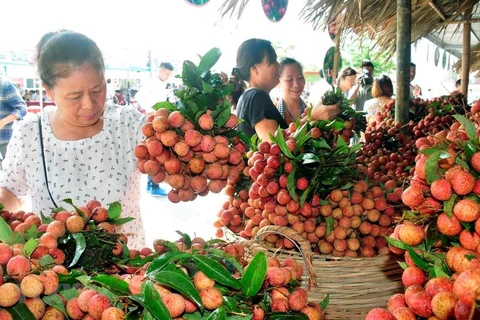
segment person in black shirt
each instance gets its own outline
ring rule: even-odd
[[[244,120],[238,127],[238,130],[244,132],[249,138],[255,134],[263,141],[270,141],[270,134],[274,134],[279,126],[285,130],[288,126],[286,122],[273,103],[268,93],[279,83],[279,66],[276,53],[270,42],[266,40],[256,38],[247,40],[241,44],[237,52],[237,66],[233,71],[231,75],[249,83],[249,88],[243,92],[238,101],[236,108],[238,117]]]

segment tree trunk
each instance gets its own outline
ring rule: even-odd
[[[410,80],[411,45],[411,17],[412,9],[411,0],[397,0],[397,52],[396,90],[395,113],[395,121],[404,125],[409,121]]]
[[[462,63],[461,89],[462,94],[467,95],[468,93],[469,76],[470,66],[470,50],[471,28],[471,24],[470,20],[472,11],[471,5],[470,8],[465,12],[464,19],[465,21],[463,29],[463,40]]]

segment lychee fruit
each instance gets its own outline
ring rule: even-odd
[[[102,316],[103,311],[111,307],[111,301],[105,295],[101,294],[97,294],[90,298],[88,302],[88,314],[94,319],[101,319],[101,314]]]
[[[199,271],[195,273],[193,280],[194,286],[195,286],[197,290],[201,290],[205,288],[212,287],[215,285],[215,281],[207,277],[203,272]]]
[[[181,128],[185,121],[185,117],[183,115],[180,111],[173,111],[167,118],[169,126],[175,128]]]
[[[7,264],[6,269],[8,276],[15,280],[19,281],[28,274],[31,270],[31,263],[26,257],[19,255],[11,258]]]
[[[462,196],[471,193],[474,187],[475,183],[475,179],[471,173],[466,171],[461,170],[456,172],[452,175],[450,183],[451,183],[453,191],[458,195]]]
[[[85,226],[85,222],[83,218],[79,216],[73,215],[67,219],[66,224],[67,230],[71,233],[77,233],[83,230]]]
[[[12,248],[8,245],[4,243],[0,243],[0,265],[6,265],[11,258],[13,257],[13,253]]]
[[[20,285],[21,293],[28,298],[34,298],[40,296],[44,291],[44,286],[40,276],[33,274],[27,274],[21,281]]]
[[[37,297],[33,298],[28,298],[25,300],[25,304],[30,311],[34,316],[37,319],[44,319],[42,318],[44,315],[46,306],[45,305],[41,298]]]
[[[219,289],[218,289],[214,287],[210,287],[200,290],[200,295],[204,308],[208,310],[214,310],[218,308],[222,305],[223,305],[223,298],[222,294]]]
[[[214,126],[214,120],[209,114],[205,113],[198,119],[198,123],[201,129],[206,130],[211,130]]]
[[[78,305],[78,298],[73,298],[69,300],[68,300],[66,305],[66,309],[68,316],[72,319],[76,320],[83,319],[83,318],[85,315],[83,311],[81,310],[80,309]]]
[[[175,293],[171,293],[163,296],[162,299],[164,303],[169,311],[172,318],[176,318],[183,314],[185,311],[185,299],[180,295]]]
[[[0,286],[0,306],[5,308],[10,307],[14,305],[19,301],[21,293],[20,289],[16,284],[12,283],[5,283]]]
[[[80,294],[78,297],[78,307],[79,307],[81,311],[86,312],[84,313],[88,312],[88,303],[90,299],[98,293],[96,290],[88,289],[80,293]]]
[[[430,189],[431,189],[432,196],[438,200],[443,201],[449,200],[452,194],[452,189],[451,185],[447,180],[443,179],[439,179],[434,181],[431,185]]]
[[[471,199],[462,199],[455,204],[453,208],[453,212],[455,216],[459,221],[464,222],[472,222],[476,220],[480,217],[480,205],[475,201]]]
[[[121,320],[125,319],[125,312],[122,310],[118,308],[114,307],[110,307],[103,311],[102,315],[101,316],[101,320]]]

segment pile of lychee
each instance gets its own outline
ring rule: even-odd
[[[135,148],[134,152],[137,159],[137,166],[141,172],[150,175],[154,183],[160,183],[164,181],[172,187],[167,199],[175,203],[182,201],[192,201],[198,196],[204,196],[210,192],[218,193],[225,188],[228,180],[236,181],[244,166],[243,155],[246,150],[245,144],[236,136],[228,138],[221,133],[235,128],[238,123],[238,117],[232,113],[229,119],[222,127],[218,128],[210,110],[199,116],[197,123],[193,123],[189,120],[179,111],[171,112],[165,108],[161,108],[147,118],[147,121],[142,128],[145,139]]]
[[[416,252],[418,257],[413,259],[410,252],[391,246],[393,253],[404,254],[406,263],[402,281],[406,288],[405,293],[392,296],[388,303],[388,310],[391,314],[383,319],[397,319],[401,316],[413,319],[417,316],[426,318],[434,316],[439,319],[475,319],[480,316],[475,303],[480,299],[478,291],[480,284],[480,190],[480,156],[478,141],[471,141],[464,126],[457,121],[448,132],[443,133],[444,139],[427,140],[422,138],[420,148],[424,153],[419,154],[415,169],[415,175],[411,185],[402,193],[402,201],[414,212],[405,217],[407,221],[397,226],[390,237],[399,240]],[[385,314],[386,310],[371,310],[371,319],[376,319],[373,315]],[[479,127],[475,121],[472,125],[478,133]],[[426,243],[432,244],[432,248],[425,248]],[[428,162],[428,168],[426,163],[430,157],[435,157]]]

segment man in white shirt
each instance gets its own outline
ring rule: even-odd
[[[167,62],[161,62],[159,70],[157,76],[152,79],[139,90],[135,96],[137,101],[141,108],[145,110],[148,115],[155,111],[151,108],[157,103],[160,102],[167,101],[167,96],[168,92],[167,87],[167,82],[171,75],[173,71],[173,67],[171,63]]]
[[[155,110],[151,107],[160,102],[167,101],[168,90],[167,89],[167,82],[171,75],[174,68],[170,62],[161,62],[157,76],[155,77],[138,91],[135,96],[138,104],[146,111],[147,115],[152,114]],[[148,176],[147,191],[149,191],[152,196],[166,196],[167,194],[166,190],[153,182],[150,176]]]

